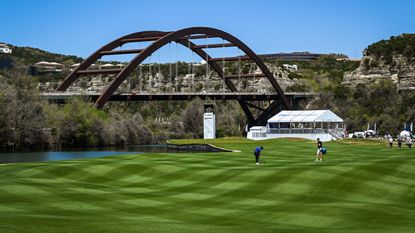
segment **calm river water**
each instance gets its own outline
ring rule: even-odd
[[[134,146],[118,148],[93,148],[71,149],[59,151],[49,151],[27,152],[0,153],[0,163],[9,163],[32,162],[50,161],[61,160],[69,160],[74,159],[93,158],[98,157],[119,155],[124,154],[151,153],[185,153],[190,151],[186,150],[182,150],[172,149],[168,148],[167,145],[142,145],[138,146]],[[198,152],[193,150],[192,152]]]

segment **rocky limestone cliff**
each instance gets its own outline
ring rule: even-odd
[[[359,67],[354,71],[345,73],[343,83],[347,85],[367,84],[373,82],[386,79],[391,81],[396,84],[399,90],[415,90],[415,34],[404,34],[397,36],[393,36],[388,40],[382,40],[371,45],[369,45],[365,51]]]
[[[151,93],[158,93],[181,92],[185,93],[192,92],[227,92],[231,91],[224,85],[224,83],[216,73],[212,71],[208,80],[205,75],[185,74],[180,74],[176,77],[171,78],[166,76],[161,73],[154,73],[151,75],[148,73],[144,73],[141,78],[137,78],[133,81],[128,79],[118,88],[117,92],[123,93],[130,92],[135,92],[140,93],[144,92]],[[85,91],[100,92],[114,79],[114,75],[108,75],[104,76],[98,76],[82,77],[67,89],[74,92]],[[270,82],[265,78],[260,78],[236,78],[232,80],[238,90],[245,92],[255,92],[259,93],[274,92]],[[269,64],[268,67],[273,74],[281,88],[285,91],[289,87],[295,84],[302,84],[301,80],[288,78],[289,72],[278,66]],[[44,83],[41,88],[44,91],[51,91],[56,87],[57,83]],[[262,70],[259,69],[255,70],[250,70],[249,73],[256,73],[260,74]]]
[[[398,90],[415,90],[415,65],[409,63],[405,57],[401,56],[394,56],[392,64],[386,64],[383,60],[373,56],[364,56],[361,62],[359,67],[355,70],[351,72],[346,72],[343,80],[343,84],[353,86],[360,84],[367,84],[371,82],[375,82],[383,79],[390,80],[397,85]]]

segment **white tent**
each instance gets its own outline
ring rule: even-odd
[[[304,138],[314,140],[319,138],[323,141],[329,141],[344,138],[343,121],[341,118],[329,110],[308,110],[304,111],[282,111],[277,114],[268,120],[266,135],[263,133],[263,129],[259,127],[251,127],[247,135],[249,139],[258,140],[273,138]]]
[[[303,111],[282,111],[277,114],[268,120],[268,123],[301,123],[322,122],[328,122],[343,123],[343,119],[342,119],[330,110],[307,110]]]

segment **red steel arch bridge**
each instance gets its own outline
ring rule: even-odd
[[[72,83],[86,75],[113,75],[114,78],[98,97],[97,95],[93,98],[96,107],[102,108],[107,101],[124,101],[134,99],[138,101],[167,100],[186,100],[196,97],[202,97],[217,96],[213,99],[233,100],[237,101],[241,107],[247,118],[247,122],[251,125],[256,124],[264,124],[269,117],[283,109],[292,109],[293,98],[289,99],[284,93],[273,74],[257,54],[250,49],[247,45],[233,35],[218,29],[206,27],[192,27],[170,32],[156,31],[146,31],[129,34],[116,39],[105,45],[92,54],[86,59],[65,78],[59,85],[56,90],[58,92],[65,92]],[[228,89],[229,93],[208,93],[204,92],[189,94],[184,93],[139,95],[140,93],[132,95],[123,95],[114,94],[120,86],[134,70],[138,66],[159,49],[173,42],[179,44],[189,49],[206,61],[206,65],[215,72],[222,80]],[[262,78],[267,80],[272,90],[272,93],[244,93],[243,90],[238,89],[234,82],[235,79],[247,79],[250,78]],[[94,69],[93,66],[98,60],[105,56],[119,55],[132,54],[135,56],[124,67],[107,69]],[[240,62],[245,61],[250,62],[256,66],[260,73],[256,72],[249,74],[241,74],[240,70],[237,74],[227,74],[224,70],[225,62]],[[206,52],[212,48],[220,49],[230,47],[236,47],[245,54],[243,56],[225,57],[212,57]],[[123,45],[137,42],[147,42],[151,44],[143,48],[129,49],[122,49]],[[216,43],[196,44],[195,39],[214,38],[222,39],[222,43]],[[267,101],[267,104],[257,105],[257,101]]]

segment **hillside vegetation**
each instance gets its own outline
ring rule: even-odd
[[[40,61],[57,62],[68,66],[77,63],[81,62],[83,60],[81,57],[68,55],[64,55],[50,52],[36,48],[30,47],[21,47],[17,46],[9,45],[12,50],[12,54],[2,55],[0,56],[7,56],[11,58],[15,66],[20,67],[26,67]]]
[[[369,45],[365,51],[365,55],[370,56],[374,56],[378,58],[382,58],[387,64],[391,64],[393,61],[393,56],[401,55],[407,59],[407,61],[413,64],[415,63],[415,34],[401,34],[403,35],[393,36],[388,40],[382,40],[373,44]]]
[[[129,145],[161,143],[170,138],[202,138],[203,116],[203,101],[198,99],[185,102],[151,102],[138,104],[129,102],[125,103],[109,103],[105,109],[96,109],[91,101],[87,99],[73,98],[64,105],[58,105],[42,100],[37,89],[37,84],[32,77],[20,74],[16,74],[13,78],[0,78],[0,150],[6,147],[17,149],[36,147],[61,147],[100,146]],[[245,123],[242,111],[236,102],[216,101],[215,106],[218,123],[217,128],[217,137],[228,136],[240,136]]]
[[[374,57],[370,59],[364,58],[362,62],[343,60],[336,60],[336,55],[324,55],[313,61],[279,61],[265,60],[268,66],[275,75],[278,82],[290,92],[315,92],[316,96],[301,104],[300,108],[309,109],[331,109],[340,116],[344,118],[349,131],[360,131],[366,128],[367,123],[376,123],[381,134],[389,133],[396,134],[401,130],[404,122],[415,122],[415,113],[413,109],[415,92],[401,92],[392,76],[397,75],[399,85],[410,86],[415,83],[411,77],[415,71],[403,61],[395,59],[399,64],[383,67],[390,57],[404,57],[409,60],[413,58],[414,34],[403,34],[368,46],[365,53]],[[129,103],[109,103],[104,110],[106,117],[113,116],[112,112],[127,113],[131,116],[140,115],[146,128],[150,130],[156,141],[174,138],[195,137],[200,137],[202,122],[201,118],[203,101],[196,101],[192,103],[180,103],[166,102],[133,104]],[[211,71],[211,80],[207,82],[205,66],[193,66],[183,61],[171,64],[160,64],[146,65],[134,71],[128,81],[120,86],[119,91],[138,93],[142,91],[153,93],[221,91],[224,86],[219,77]],[[215,101],[218,118],[218,136],[241,136],[245,125],[245,118],[237,103],[233,102]],[[40,60],[55,61],[70,64],[81,61],[81,58],[50,53],[38,49],[13,47],[13,57],[19,63],[28,65]],[[92,83],[100,83],[92,90],[99,93],[113,80],[114,76],[102,77],[83,77],[72,86],[74,91],[91,88]],[[263,92],[272,90],[269,82],[258,79],[246,80],[239,80],[234,80],[238,89],[250,92]],[[59,81],[63,79],[67,73],[63,72],[34,77],[28,76],[33,82],[50,83],[41,91],[54,89]],[[255,67],[248,62],[226,62],[227,73],[236,73],[239,69],[243,74],[255,72]],[[12,70],[0,69],[0,73],[4,76],[5,83],[10,86],[15,85],[10,80],[16,79],[16,75],[23,75]],[[349,85],[344,78],[347,73],[357,74],[356,78],[359,82]],[[298,71],[289,71],[283,68],[283,64],[299,65]],[[371,77],[375,77],[373,82],[365,81],[364,75],[360,79],[359,73],[367,74]],[[85,140],[101,145],[105,140]],[[56,124],[43,127],[58,130]],[[371,72],[376,74],[380,73],[382,78],[377,79]],[[0,93],[0,99],[8,99]],[[102,136],[103,139],[112,137]],[[182,109],[189,109],[187,113]],[[3,89],[3,95],[7,93]]]
[[[388,40],[383,40],[368,46],[360,64],[356,69],[350,72],[345,72],[343,79],[336,79],[322,78],[319,74],[316,79],[318,84],[313,88],[318,94],[316,98],[308,104],[310,108],[328,108],[333,110],[345,119],[349,131],[359,130],[360,131],[366,128],[368,123],[372,125],[377,124],[379,133],[397,135],[403,128],[405,122],[415,122],[415,112],[413,107],[415,102],[415,67],[413,63],[415,54],[415,34],[403,34],[399,36],[392,37]],[[332,75],[329,77],[336,77],[336,75]]]

